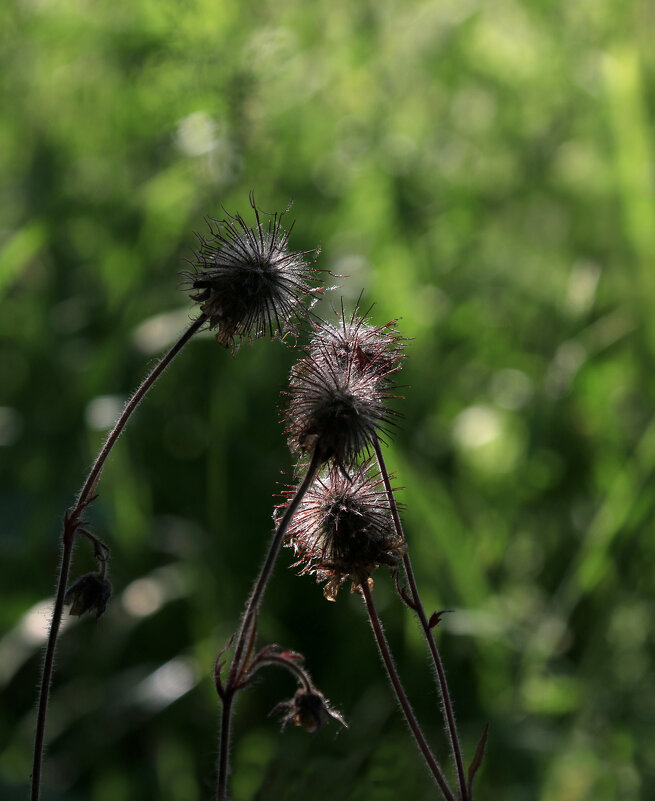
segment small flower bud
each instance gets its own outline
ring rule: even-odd
[[[85,613],[96,610],[96,619],[100,618],[106,609],[112,594],[112,586],[108,579],[97,573],[88,573],[79,578],[67,591],[64,599],[64,603],[71,606],[70,615],[80,616]]]
[[[319,476],[304,497],[289,525],[285,544],[293,549],[299,558],[294,566],[301,566],[300,574],[314,574],[318,582],[327,581],[324,592],[328,600],[334,600],[342,583],[349,578],[356,585],[362,584],[376,567],[384,565],[394,568],[399,564],[406,550],[405,542],[396,533],[381,477],[370,470],[370,463],[365,463],[349,478],[334,468]]]
[[[207,238],[198,234],[200,246],[195,255],[194,271],[187,275],[187,283],[192,291],[191,299],[200,304],[201,312],[207,316],[210,329],[215,329],[218,342],[227,346],[237,338],[257,338],[269,334],[282,333],[286,327],[293,329],[292,317],[306,316],[307,310],[303,304],[305,298],[319,292],[309,284],[317,272],[313,265],[318,251],[293,252],[288,250],[289,233],[281,225],[282,214],[270,214],[267,226],[262,220],[262,215],[251,194],[250,203],[255,215],[256,225],[250,228],[240,214],[228,215],[223,221],[209,220],[210,234]]]
[[[347,724],[340,713],[332,709],[323,695],[316,688],[310,689],[302,687],[297,690],[292,699],[278,704],[272,712],[284,711],[280,730],[284,731],[290,723],[303,728],[306,732],[315,733],[332,718],[347,728]]]

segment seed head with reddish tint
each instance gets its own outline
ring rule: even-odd
[[[360,315],[357,306],[349,318],[344,314],[343,301],[335,323],[325,321],[313,322],[314,333],[309,348],[310,352],[317,350],[318,356],[327,343],[332,344],[337,362],[344,368],[350,363],[356,372],[370,372],[388,383],[392,378],[394,373],[401,368],[404,356],[403,345],[405,339],[397,332],[396,319],[377,327],[370,325],[366,319],[368,312]]]
[[[313,322],[314,332],[305,355],[293,369],[291,374],[288,404],[285,417],[291,450],[300,454],[313,453],[316,448],[322,461],[333,460],[345,473],[372,446],[379,435],[388,431],[389,424],[397,413],[387,407],[387,402],[396,396],[392,394],[394,373],[401,368],[403,339],[397,332],[394,320],[376,328],[366,323],[366,315],[359,316],[357,308],[348,319],[342,307],[337,323]]]
[[[401,562],[406,549],[404,540],[396,533],[382,479],[378,473],[372,471],[370,462],[365,462],[349,478],[334,468],[319,475],[304,497],[289,525],[285,545],[293,548],[298,558],[294,566],[301,566],[300,574],[314,574],[318,582],[327,581],[324,592],[328,600],[334,600],[341,584],[349,578],[356,587],[366,581],[377,566],[384,565],[394,568]]]
[[[240,214],[228,215],[223,221],[209,220],[210,236],[198,235],[200,246],[195,255],[194,268],[186,277],[192,300],[198,303],[219,343],[227,346],[242,338],[256,339],[267,334],[271,336],[295,329],[294,319],[307,317],[306,300],[314,298],[321,290],[313,285],[317,272],[314,265],[319,250],[294,252],[289,249],[288,242],[292,224],[287,231],[281,226],[284,213],[266,214],[258,209],[251,194],[250,201],[256,224],[251,228]]]
[[[291,450],[300,455],[317,452],[322,463],[332,460],[346,473],[373,444],[380,433],[386,431],[393,413],[385,404],[390,396],[374,371],[358,371],[350,358],[343,365],[333,342],[320,342],[313,345],[312,350],[293,368],[288,393],[289,400],[284,416]]]

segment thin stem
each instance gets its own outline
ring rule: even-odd
[[[229,772],[229,748],[231,728],[232,711],[232,707],[234,696],[234,691],[232,687],[228,685],[222,698],[222,712],[221,717],[220,740],[217,787],[217,797],[220,801],[224,801],[227,797],[226,793],[227,789],[227,780]]]
[[[108,456],[132,414],[152,386],[195,333],[200,329],[207,319],[206,315],[202,315],[195,320],[157,364],[147,376],[132,396],[108,436],[91,469],[78,497],[76,508],[80,507],[94,490]]]
[[[217,787],[217,801],[225,801],[226,795],[227,775],[229,771],[229,750],[230,720],[232,709],[232,696],[239,682],[249,654],[249,649],[245,647],[254,635],[253,625],[274,566],[285,534],[295,512],[313,481],[323,460],[315,449],[306,474],[284,513],[271,540],[265,560],[256,579],[247,603],[238,634],[226,685],[227,702],[223,700],[221,719]]]
[[[74,541],[75,528],[67,522],[62,539],[63,544],[59,570],[58,583],[54,608],[44,660],[40,687],[35,738],[32,776],[31,801],[38,801],[40,794],[40,785],[46,721],[57,637],[60,627]]]
[[[412,596],[413,608],[419,619],[436,669],[438,680],[438,687],[444,712],[453,756],[456,765],[460,797],[463,801],[467,801],[469,794],[465,776],[461,747],[456,725],[452,702],[442,661],[420,597],[408,550],[403,557],[403,563]],[[389,475],[379,441],[376,439],[374,445],[376,457],[387,495],[394,523],[398,536],[405,540],[403,529]]]
[[[432,752],[418,723],[395,666],[372,596],[369,584],[365,580],[361,585],[371,625],[379,651],[398,701],[416,741],[430,771],[444,796],[447,801],[455,801],[455,798]]]
[[[284,668],[295,675],[303,686],[306,691],[312,691],[314,687],[308,674],[303,668],[296,664],[291,660],[277,654],[269,654],[258,660],[253,673],[262,668],[271,665],[278,666]]]
[[[162,373],[184,346],[206,321],[206,316],[201,314],[190,326],[150,372],[132,396],[107,438],[92,467],[72,509],[66,514],[63,533],[56,597],[47,641],[39,694],[33,761],[31,793],[31,801],[37,801],[40,797],[41,774],[47,713],[57,639],[61,624],[66,589],[76,533],[80,530],[82,514],[90,502],[104,465],[113,447],[133,412]],[[89,532],[83,531],[86,536],[95,539]],[[97,551],[99,540],[93,543]],[[103,562],[103,576],[105,567]]]

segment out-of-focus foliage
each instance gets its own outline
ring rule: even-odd
[[[491,734],[476,798],[510,801],[631,801],[655,794],[654,592],[655,355],[655,254],[653,6],[639,1],[397,0],[312,2],[11,0],[0,8],[0,167],[0,556],[3,604],[0,608],[0,796],[24,799],[30,766],[34,698],[62,516],[124,398],[193,313],[178,278],[205,216],[246,209],[250,188],[263,208],[280,209],[294,198],[294,248],[322,247],[321,264],[340,275],[348,304],[364,289],[379,323],[399,315],[408,343],[402,423],[388,454],[402,486],[408,539],[428,608],[451,608],[438,633],[469,759],[486,720]],[[111,545],[115,599],[102,621],[74,620],[61,637],[49,723],[44,800],[210,799],[216,751],[217,701],[209,679],[215,654],[233,630],[270,532],[273,497],[291,466],[276,408],[294,354],[267,340],[232,355],[206,336],[190,344],[140,409],[110,460],[92,514],[94,531]],[[271,674],[239,702],[234,750],[233,799],[378,799],[435,797],[384,681],[358,597],[345,595],[329,605],[312,579],[294,577],[284,552],[265,605],[260,637],[303,651],[318,686],[351,723],[348,731],[279,732],[266,712],[295,689],[286,675]],[[421,636],[381,575],[374,588],[402,672],[429,736],[445,757],[444,737]],[[79,544],[73,576],[91,569],[89,547]]]

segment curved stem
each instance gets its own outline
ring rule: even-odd
[[[91,469],[77,499],[76,510],[81,506],[93,492],[105,463],[118,438],[132,414],[152,386],[191,338],[202,326],[207,319],[206,315],[200,315],[189,327],[149,373],[127,403],[123,411],[108,436]]]
[[[462,801],[466,801],[469,796],[465,775],[461,748],[451,699],[444,668],[436,643],[421,601],[410,558],[407,551],[403,558],[403,563],[411,593],[414,610],[421,624],[437,673],[439,690],[452,752],[456,766],[460,797]],[[406,542],[403,529],[388,472],[379,441],[375,439],[374,448],[378,465],[384,484],[397,534]]]
[[[283,515],[271,540],[265,560],[256,579],[249,597],[237,636],[235,647],[225,688],[228,702],[223,701],[221,719],[217,787],[217,801],[225,801],[226,797],[227,776],[229,771],[229,749],[230,721],[232,710],[232,697],[239,682],[249,654],[248,643],[254,639],[253,627],[267,585],[271,575],[284,537],[290,522],[296,510],[313,481],[321,465],[321,458],[315,449],[306,474]]]
[[[264,667],[271,665],[280,667],[285,669],[294,675],[308,692],[315,689],[307,672],[302,668],[291,660],[276,654],[269,654],[259,660],[253,673]]]
[[[361,586],[371,625],[378,648],[389,678],[405,717],[420,750],[433,777],[441,790],[444,797],[447,801],[455,801],[455,798],[431,750],[419,725],[398,674],[379,618],[374,603],[368,582],[363,582]]]
[[[206,321],[206,316],[202,315],[194,321],[150,372],[132,396],[109,434],[92,467],[82,488],[77,497],[75,505],[66,515],[62,539],[61,554],[55,602],[46,647],[39,693],[31,783],[31,801],[38,801],[40,794],[41,774],[47,713],[57,639],[61,624],[66,589],[71,563],[75,536],[81,524],[81,516],[91,500],[104,465],[113,447],[133,412],[159,377],[174,358]],[[88,538],[90,533],[84,532]]]

